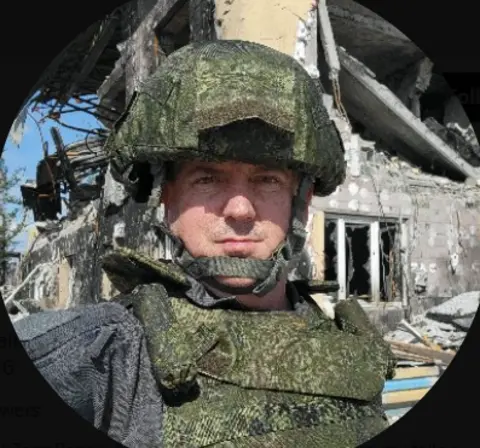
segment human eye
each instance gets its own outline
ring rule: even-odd
[[[255,178],[255,183],[257,183],[263,185],[268,185],[273,186],[281,184],[281,180],[279,176],[273,175],[260,175]]]
[[[216,181],[215,177],[211,175],[206,175],[208,176],[202,176],[195,179],[193,183],[196,185],[206,185],[214,183]]]

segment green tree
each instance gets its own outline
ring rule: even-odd
[[[23,177],[23,170],[19,169],[10,173],[3,159],[0,159],[0,285],[5,284],[9,257],[16,247],[15,238],[24,231],[26,227],[27,215],[26,211],[23,207],[21,198],[15,194],[15,189],[19,187]]]

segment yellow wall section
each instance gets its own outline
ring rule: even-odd
[[[417,402],[421,400],[431,388],[424,388],[420,389],[401,391],[390,392],[382,394],[382,401],[384,405],[391,404],[397,404],[404,403]]]
[[[62,309],[67,308],[70,292],[71,268],[68,259],[64,258],[59,265],[58,272],[58,295],[56,307]]]
[[[439,376],[440,372],[438,366],[420,366],[422,367],[404,368],[397,368],[394,379],[403,379],[424,377],[435,376]]]
[[[294,55],[297,30],[299,19],[306,20],[309,11],[312,7],[312,0],[216,0],[216,18],[220,23],[219,27],[221,31],[219,38],[224,39],[240,39],[260,43],[290,55]]]

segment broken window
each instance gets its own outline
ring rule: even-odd
[[[369,224],[364,224],[346,223],[346,230],[345,234],[346,242],[346,263],[347,285],[348,285],[347,292],[349,296],[365,297],[369,297],[371,293],[370,266],[369,233],[370,228]]]
[[[401,277],[400,226],[399,222],[363,220],[361,219],[325,218],[325,227],[324,279],[328,281],[338,281],[340,294],[344,298],[352,296],[366,300],[395,301],[401,300]]]
[[[401,264],[400,255],[401,253],[399,224],[390,222],[380,222],[380,299],[383,301],[394,301],[401,296]]]
[[[337,281],[337,249],[336,251],[337,243],[337,220],[329,220],[325,219],[325,231],[324,235],[325,239],[324,248],[324,266],[325,268],[324,273],[324,277],[325,281]]]

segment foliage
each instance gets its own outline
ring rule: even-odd
[[[21,184],[23,177],[23,169],[18,169],[10,173],[3,159],[0,159],[0,261],[4,261],[8,252],[15,249],[15,238],[25,230],[27,218],[27,212],[22,206],[22,201],[19,195],[15,195],[15,190]]]

